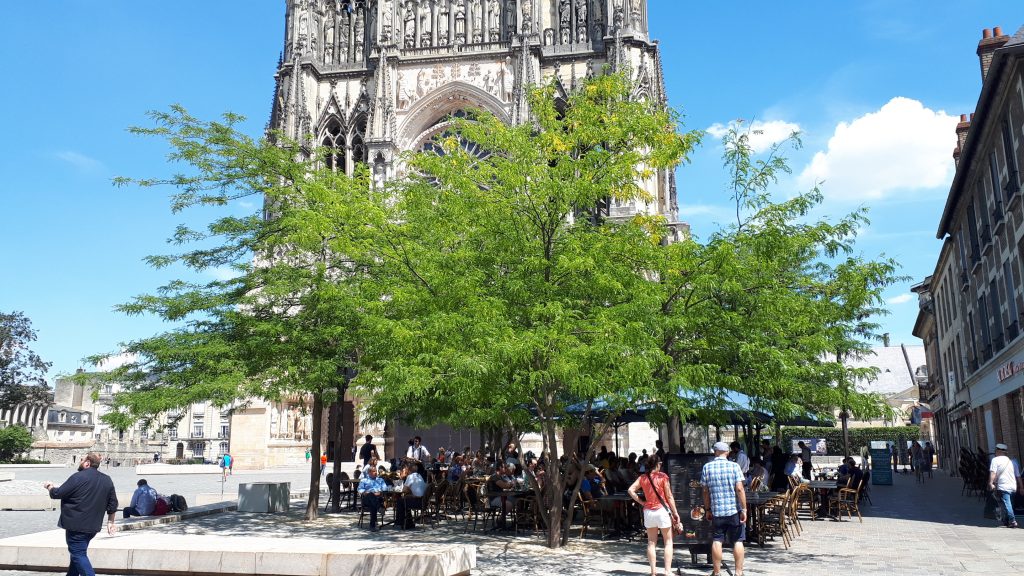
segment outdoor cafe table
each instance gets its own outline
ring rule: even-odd
[[[501,521],[503,526],[507,526],[506,520],[507,518],[507,508],[506,503],[508,498],[520,498],[535,494],[532,490],[505,490],[496,492],[486,492],[485,495],[487,499],[487,505],[491,508],[491,503],[494,498],[501,498]],[[492,530],[498,530],[496,522]]]
[[[636,534],[643,532],[642,515],[638,514],[635,516],[642,521],[638,524],[630,522],[630,516],[629,511],[631,506],[638,506],[634,500],[627,494],[614,494],[599,497],[596,501],[602,516],[602,523],[605,524],[606,514],[610,516],[614,530],[610,536],[613,538],[624,537],[631,541]]]
[[[816,481],[811,481],[808,485],[811,489],[812,500],[811,504],[812,512],[812,520],[818,520],[818,511],[821,505],[820,498],[820,491],[826,491],[826,496],[827,498],[827,493],[838,489],[837,481],[833,480],[820,480]]]

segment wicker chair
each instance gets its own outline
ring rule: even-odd
[[[775,497],[758,508],[759,519],[758,523],[759,527],[759,544],[763,545],[765,537],[769,537],[773,539],[778,536],[782,539],[784,547],[788,549],[790,542],[789,534],[787,528],[787,503],[785,497]]]
[[[829,510],[831,515],[833,509],[837,510],[835,515],[841,522],[844,509],[852,521],[852,513],[855,512],[862,524],[863,519],[859,511],[860,485],[856,488],[848,487],[839,489],[837,494],[829,498]]]

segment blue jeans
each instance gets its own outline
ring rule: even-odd
[[[92,533],[85,533],[66,530],[66,541],[70,557],[70,561],[67,576],[95,576],[95,572],[87,556],[87,550],[90,542],[96,534]]]
[[[1012,492],[997,490],[996,492],[1004,508],[1004,512],[1005,518],[1003,519],[1005,524],[1010,525],[1016,522],[1014,513],[1012,500],[1014,492]]]

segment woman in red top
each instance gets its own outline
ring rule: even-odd
[[[679,517],[671,490],[668,476],[661,471],[661,460],[656,454],[647,460],[647,472],[641,475],[628,489],[629,496],[643,507],[644,524],[648,536],[647,555],[650,566],[651,576],[656,576],[657,566],[656,547],[659,531],[665,544],[664,559],[666,576],[672,575],[671,566],[673,551],[673,541],[672,526],[680,522]],[[642,501],[637,494],[637,490],[642,490],[644,494]]]

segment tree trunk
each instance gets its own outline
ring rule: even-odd
[[[337,513],[341,512],[340,501],[341,461],[340,452],[344,435],[343,418],[344,420],[344,401],[345,387],[340,385],[338,388],[338,399],[336,405],[337,407],[335,419],[336,425],[335,427],[333,472],[332,481],[329,487],[332,501],[332,512]]]
[[[322,426],[323,399],[321,394],[315,394],[313,399],[312,416],[312,428],[311,439],[312,445],[311,474],[305,518],[307,521],[316,519],[318,510],[320,486],[320,466]]]

